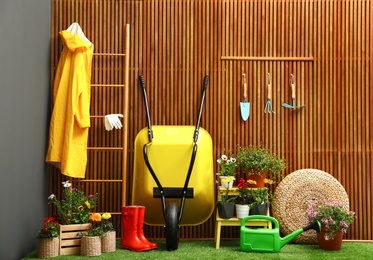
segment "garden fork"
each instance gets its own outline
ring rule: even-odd
[[[268,73],[268,77],[267,94],[267,101],[265,106],[264,113],[268,112],[269,113],[274,113],[275,115],[275,112],[272,107],[271,103],[270,99],[271,101],[271,86],[270,73]]]

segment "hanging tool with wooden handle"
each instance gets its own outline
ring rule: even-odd
[[[240,106],[241,116],[244,121],[246,121],[248,118],[250,114],[250,103],[248,102],[246,102],[247,95],[247,91],[246,76],[244,72],[242,75],[243,79],[244,95],[244,102],[240,102]]]
[[[292,98],[292,105],[291,105],[284,103],[282,105],[283,107],[291,109],[297,108],[301,108],[305,106],[306,105],[295,106],[295,91],[294,76],[295,75],[291,74],[291,82]]]
[[[270,102],[271,98],[271,84],[270,73],[268,73],[268,77],[267,94],[267,100],[266,105],[264,111],[264,113],[268,112],[269,113],[274,113],[275,115],[275,111],[272,109],[271,100]]]

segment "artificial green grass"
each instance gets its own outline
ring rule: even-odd
[[[215,243],[212,241],[180,241],[178,250],[169,252],[166,248],[165,241],[157,241],[159,249],[145,252],[134,252],[122,249],[118,240],[116,252],[104,253],[95,259],[108,259],[112,260],[121,259],[146,259],[151,260],[160,259],[164,260],[173,259],[184,259],[196,260],[203,259],[230,259],[228,260],[243,259],[267,260],[270,259],[300,259],[305,260],[314,259],[321,260],[326,259],[330,260],[335,259],[373,259],[373,243],[355,242],[343,242],[342,247],[340,251],[327,251],[319,249],[317,245],[311,245],[289,244],[285,245],[278,253],[260,253],[242,252],[239,248],[239,241],[221,241],[220,249],[215,249]],[[53,259],[61,259],[72,260],[87,259],[87,257],[78,255],[70,255],[66,256],[59,256]],[[22,259],[37,259],[37,252],[34,250]]]

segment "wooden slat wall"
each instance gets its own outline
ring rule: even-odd
[[[128,163],[128,202],[131,197],[133,146],[135,136],[146,124],[142,96],[137,80],[139,74],[143,74],[147,85],[152,124],[193,125],[196,120],[204,74],[210,75],[207,98],[201,125],[210,132],[214,143],[214,158],[218,157],[227,150],[234,150],[237,145],[262,144],[271,147],[288,161],[287,174],[302,168],[317,168],[330,173],[340,181],[349,195],[351,209],[357,212],[358,218],[345,238],[373,240],[372,211],[373,196],[372,165],[373,132],[371,126],[373,119],[370,107],[373,97],[369,87],[372,83],[373,67],[371,62],[373,58],[373,8],[371,0],[306,1],[302,0],[279,1],[271,0],[225,0],[166,0],[118,1],[110,0],[92,1],[52,0],[52,82],[61,49],[57,33],[75,21],[79,22],[87,36],[101,52],[117,51],[123,43],[122,28],[125,23],[131,24],[130,55],[130,117]],[[93,154],[95,165],[90,167],[87,174],[101,178],[110,172],[111,178],[119,178],[121,165],[120,154],[103,152]],[[88,190],[99,192],[101,199],[100,211],[110,210],[121,205],[120,196],[120,186],[114,188],[104,185],[88,185]],[[121,70],[121,61],[109,61],[102,58],[95,61],[93,81],[122,81],[115,76],[115,70]],[[119,90],[96,92],[93,88],[92,107],[99,107],[102,113],[121,111],[120,99],[109,105],[106,100],[110,96],[120,96]],[[214,216],[204,224],[194,227],[182,227],[181,238],[214,238]],[[99,123],[91,129],[90,145],[117,144],[121,136],[114,133],[104,133],[103,126]],[[243,101],[241,72],[246,73],[248,80],[248,100],[252,106],[248,122],[241,121],[239,103]],[[283,109],[282,103],[291,104],[290,73],[295,75],[296,105],[305,104],[305,108],[297,110]],[[267,72],[272,76],[272,104],[276,114],[265,114]],[[61,175],[53,168],[51,176],[51,192],[59,194]],[[164,238],[164,229],[159,227],[146,227],[147,236],[151,238]],[[226,227],[222,231],[222,238],[238,238],[238,229]],[[114,220],[120,232],[120,220],[118,215]]]

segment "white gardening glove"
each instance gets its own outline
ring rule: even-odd
[[[122,128],[122,124],[119,118],[120,117],[124,118],[122,114],[110,114],[105,116],[105,121],[107,118],[108,126],[106,126],[106,120],[105,122],[105,126],[106,130],[110,131],[111,130],[114,128],[116,129],[120,129]]]
[[[109,119],[107,115],[106,115],[104,119],[105,128],[107,131],[111,131],[113,128],[109,121]]]

